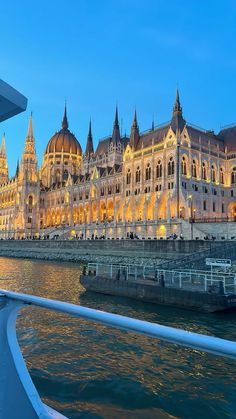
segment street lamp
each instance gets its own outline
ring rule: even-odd
[[[188,200],[189,198],[190,210],[190,216],[189,221],[191,225],[191,240],[193,240],[193,202],[192,195],[189,195]],[[194,214],[195,216],[195,212],[194,210]]]

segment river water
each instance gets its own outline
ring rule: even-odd
[[[236,418],[236,362],[174,345],[165,343],[143,336],[121,331],[47,310],[30,306],[22,310],[17,321],[18,338],[32,378],[41,396],[46,403],[70,418],[125,418],[145,419],[154,418],[222,418]],[[203,314],[116,297],[106,296],[85,292],[79,281],[81,267],[75,264],[60,263],[4,258],[0,258],[0,288],[47,297],[133,317],[228,339],[236,340],[236,313]],[[25,419],[23,415],[18,419]]]

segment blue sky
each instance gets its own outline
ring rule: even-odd
[[[58,0],[44,1],[15,0],[1,3],[0,48],[0,77],[28,97],[28,111],[0,125],[0,136],[5,131],[10,174],[14,174],[17,159],[22,153],[30,111],[33,111],[35,137],[39,164],[49,138],[60,128],[65,97],[67,101],[69,125],[84,149],[87,135],[89,120],[91,116],[95,145],[103,137],[111,133],[116,102],[118,103],[120,120],[124,131],[129,133],[135,105],[137,109],[140,130],[150,128],[153,114],[157,125],[170,119],[177,84],[185,118],[190,122],[207,129],[219,130],[221,126],[236,122],[236,2],[232,0],[219,1],[207,0],[115,0]]]

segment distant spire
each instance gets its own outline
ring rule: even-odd
[[[183,117],[182,112],[182,108],[180,103],[179,94],[178,88],[177,87],[176,94],[175,103],[174,103],[172,116],[171,123],[170,125],[174,132],[178,132],[176,131],[178,130],[182,131],[186,123],[186,122]]]
[[[31,159],[32,157],[36,159],[35,145],[35,141],[33,131],[33,125],[32,112],[31,112],[29,120],[27,135],[26,136],[24,149],[23,156],[23,160]]]
[[[112,138],[112,142],[116,144],[120,142],[120,131],[119,127],[118,112],[118,108],[116,105],[115,118],[113,128]]]
[[[135,107],[133,122],[133,126],[132,124],[133,128],[138,128],[137,119],[136,109]]]
[[[0,153],[1,156],[6,156],[6,152],[5,141],[5,133],[3,133],[1,146]]]
[[[34,138],[33,129],[32,115],[32,111],[30,115],[29,122],[27,136],[29,138]]]
[[[94,154],[93,140],[92,136],[91,119],[90,120],[89,127],[89,131],[88,133],[86,149],[85,154],[88,158],[89,157],[93,154]]]
[[[65,103],[64,114],[62,122],[62,129],[64,129],[64,130],[68,129],[69,124],[68,126],[67,113],[66,101]]]
[[[136,110],[135,108],[133,122],[131,127],[130,138],[130,145],[135,149],[138,143],[140,137],[139,136],[139,129],[137,119],[137,115]]]
[[[154,131],[155,127],[155,124],[154,117],[153,115],[152,122],[151,130]]]
[[[17,179],[19,175],[19,158],[17,161],[17,164],[15,176]]]
[[[173,108],[173,112],[177,112],[181,114],[182,116],[182,108],[180,104],[179,94],[178,87],[176,91],[176,96],[175,103]]]
[[[116,104],[115,118],[114,125],[115,126],[119,126],[118,115],[118,108]]]

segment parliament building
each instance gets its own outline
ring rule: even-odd
[[[61,129],[48,141],[43,158],[42,166],[38,167],[31,115],[28,130],[21,160],[18,164],[14,178],[9,178],[4,136],[0,151],[0,238],[21,238],[53,236],[66,237],[119,239],[131,237],[158,239],[173,235],[190,237],[190,233],[199,238],[217,223],[228,225],[236,220],[236,126],[228,126],[217,134],[212,131],[204,130],[187,123],[183,116],[178,91],[177,92],[170,122],[150,129],[144,132],[140,132],[135,110],[129,137],[120,133],[118,113],[116,109],[112,135],[100,140],[95,150],[93,143],[92,131],[90,122],[86,148],[83,152],[79,142],[69,129],[66,106]]]

